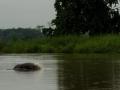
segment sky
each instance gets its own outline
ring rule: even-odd
[[[36,27],[38,25],[46,25],[44,26],[48,25],[48,24],[51,20],[55,18],[55,14],[54,5],[55,0],[0,0],[0,27],[1,29],[8,28],[13,28],[22,27],[26,28],[31,27]]]

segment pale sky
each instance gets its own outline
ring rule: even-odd
[[[55,18],[55,14],[54,5],[55,0],[0,0],[0,28],[5,28],[22,27],[34,27],[38,25],[47,25],[51,20]]]

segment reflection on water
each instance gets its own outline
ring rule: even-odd
[[[3,90],[120,90],[120,59],[106,58],[104,58],[104,54],[102,59],[98,58],[91,59],[89,58],[86,59],[80,58],[80,55],[58,55],[38,54],[24,54],[22,55],[1,55],[0,58],[0,89]],[[39,64],[41,66],[42,70],[35,72],[16,72],[12,70],[11,70],[16,64],[20,63],[24,63],[26,62],[31,62]]]
[[[56,64],[57,62],[53,55],[41,55],[33,54],[35,55],[29,54],[30,55],[25,54],[27,55],[1,55],[0,58],[0,90],[57,90],[57,68]],[[9,69],[12,69],[16,64],[20,63],[24,63],[26,62],[30,62],[39,64],[42,69],[40,71],[34,72],[16,72],[12,70]]]
[[[58,79],[59,86],[59,90],[120,90],[120,60],[108,60],[104,59],[102,60],[98,59],[90,60],[70,60],[70,57],[73,57],[71,56],[68,58],[64,58],[66,59],[59,62],[62,62],[58,64],[59,68],[58,73],[59,81]]]

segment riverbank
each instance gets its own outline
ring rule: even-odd
[[[46,37],[37,39],[23,40],[16,40],[5,42],[1,41],[0,44],[0,53],[120,53],[120,36],[118,35],[105,35],[103,36],[96,36],[92,37],[84,36],[67,36],[51,37]]]

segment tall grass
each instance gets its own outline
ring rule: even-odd
[[[8,42],[4,42],[4,44],[1,40],[0,45],[0,52],[3,53],[120,53],[120,36],[118,35],[104,35],[102,36],[87,37],[79,36],[66,36],[50,37],[46,37],[37,39],[25,40],[17,40]]]

